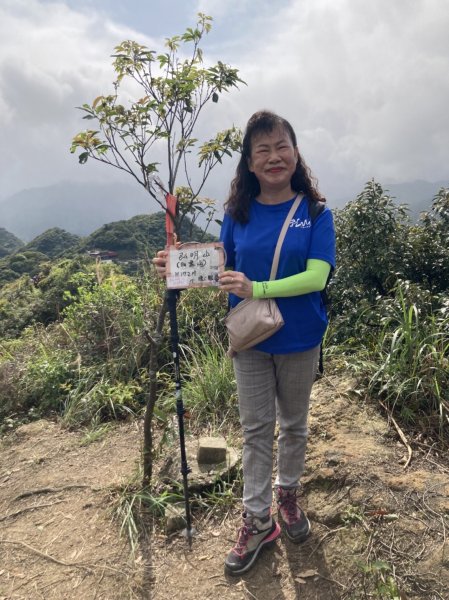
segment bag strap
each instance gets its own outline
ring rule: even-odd
[[[313,224],[314,222],[318,217],[324,211],[326,204],[324,201],[314,201],[309,198],[308,199],[308,209],[309,215]]]
[[[271,270],[270,276],[270,280],[274,280],[276,277],[278,267],[281,248],[288,228],[291,220],[299,205],[303,197],[303,194],[298,194],[295,199],[285,220],[278,239],[274,254]]]

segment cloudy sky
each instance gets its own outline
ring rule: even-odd
[[[374,178],[383,184],[422,179],[433,181],[449,178],[449,1],[443,0],[239,0],[0,0],[0,200],[23,189],[67,181],[104,181],[122,177],[110,168],[91,162],[81,167],[69,150],[71,137],[87,125],[76,107],[112,90],[113,74],[110,57],[116,44],[129,38],[155,49],[162,48],[164,39],[194,25],[199,10],[214,17],[213,27],[203,46],[207,62],[221,60],[238,68],[247,85],[221,99],[199,128],[206,137],[233,124],[243,128],[250,114],[261,108],[270,108],[290,120],[298,135],[300,149],[320,183],[320,188],[330,201],[358,192],[367,180]],[[230,161],[212,176],[207,192],[221,201],[226,195],[236,161]]]

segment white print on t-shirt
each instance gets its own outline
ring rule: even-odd
[[[306,219],[302,220],[298,218],[297,219],[293,218],[290,223],[289,227],[304,228],[310,228],[312,224],[310,219]]]

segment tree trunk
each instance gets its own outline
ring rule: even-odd
[[[143,487],[150,487],[151,483],[152,475],[153,440],[152,425],[154,410],[157,398],[157,382],[158,360],[159,351],[162,340],[162,332],[167,310],[167,304],[165,299],[160,309],[157,321],[156,331],[151,335],[150,339],[149,378],[149,390],[147,396],[144,423],[143,458]]]

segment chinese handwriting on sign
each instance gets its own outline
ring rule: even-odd
[[[188,243],[184,244],[179,248],[172,246],[168,247],[167,275],[166,280],[168,289],[174,289],[194,287],[199,287],[218,286],[218,275],[224,271],[224,248],[221,242],[213,243]]]

